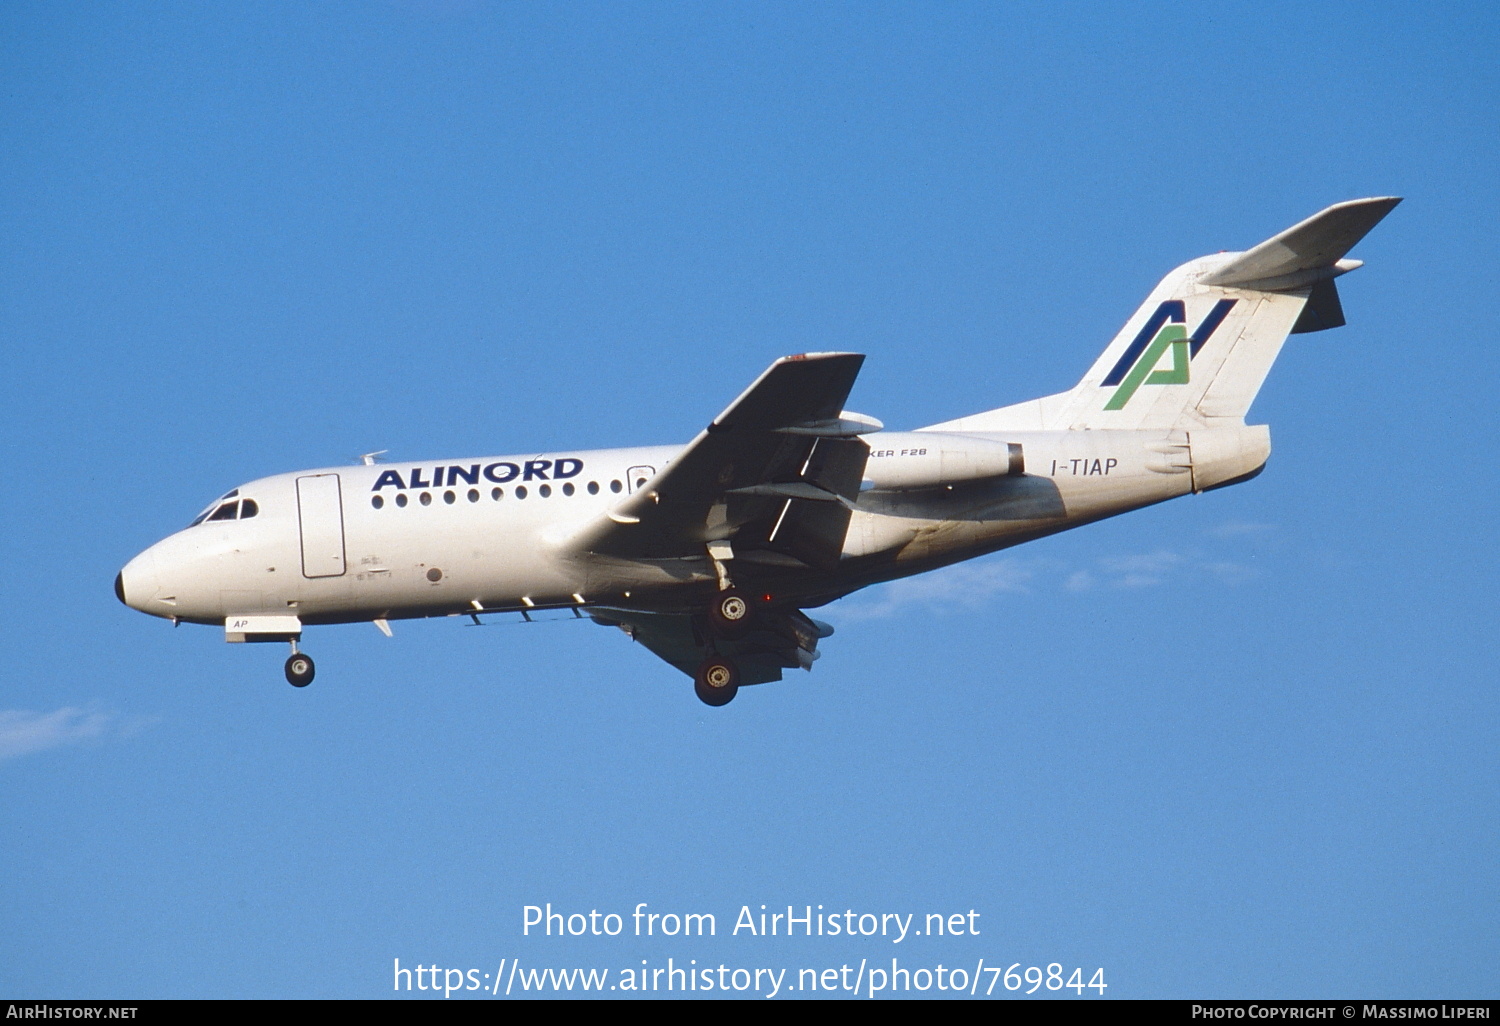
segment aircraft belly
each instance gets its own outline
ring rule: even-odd
[[[1128,446],[1103,446],[1098,440],[1074,438],[1072,446],[1038,444],[1038,438],[1028,439],[1028,465],[1044,472],[956,482],[939,488],[899,492],[867,492],[861,496],[843,553],[846,564],[921,563],[934,560],[947,561],[1001,548],[1188,493],[1192,485],[1191,474],[1153,469],[1150,460],[1161,458],[1134,438]]]
[[[584,581],[584,575],[537,544],[534,530],[503,530],[482,522],[460,524],[449,530],[417,533],[368,522],[364,523],[350,530],[348,592],[343,599],[317,594],[320,581],[306,582],[304,612],[314,616],[347,609],[349,619],[437,615],[474,610],[476,601],[483,609],[524,608],[529,602],[538,605],[572,604]]]
[[[1114,515],[1190,493],[1191,489],[1191,475],[1183,474],[1170,476],[1146,476],[1121,477],[1105,480],[1059,482],[1059,491],[1066,510],[1068,525]]]
[[[300,615],[317,613],[332,609],[347,609],[354,604],[356,594],[352,577],[347,572],[344,576],[315,579],[304,579],[291,584],[290,590],[297,598],[285,601],[286,607],[283,611]]]
[[[626,560],[595,556],[587,563],[587,585],[589,597],[593,600],[618,601],[625,598],[638,599],[641,593],[671,591],[684,586],[692,587],[712,583],[718,579],[708,558],[647,560]]]

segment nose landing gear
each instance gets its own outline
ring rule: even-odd
[[[315,674],[315,666],[313,660],[305,654],[298,651],[296,641],[291,641],[292,653],[285,663],[285,675],[287,680],[292,686],[300,688],[305,687],[313,681]]]

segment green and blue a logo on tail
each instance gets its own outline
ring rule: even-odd
[[[1160,385],[1183,384],[1190,382],[1190,362],[1221,324],[1238,300],[1226,299],[1218,301],[1192,334],[1187,334],[1185,306],[1182,300],[1169,300],[1161,303],[1102,383],[1103,387],[1117,387],[1104,407],[1106,411],[1120,410],[1129,402],[1141,385]],[[1163,365],[1170,352],[1170,365]]]

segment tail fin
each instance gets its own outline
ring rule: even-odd
[[[1288,334],[1337,327],[1345,322],[1333,279],[1362,265],[1343,256],[1401,200],[1393,196],[1348,201],[1332,206],[1243,253],[1223,253],[1190,261],[1166,276],[1075,388],[1066,393],[933,426],[932,430],[967,431],[1039,429],[1167,429],[1241,424]]]

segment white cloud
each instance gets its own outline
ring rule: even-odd
[[[1100,588],[1141,589],[1167,584],[1170,579],[1193,575],[1208,575],[1227,585],[1240,585],[1261,575],[1256,568],[1240,563],[1208,558],[1201,552],[1160,549],[1150,552],[1098,557],[1091,566],[1075,569],[1052,560],[1015,558],[957,565],[929,573],[884,584],[839,607],[839,616],[849,622],[882,619],[914,607],[933,612],[976,606],[998,594],[1022,594],[1059,587],[1070,593],[1086,593]],[[1243,535],[1262,525],[1230,525]]]
[[[1067,590],[1076,592],[1087,591],[1096,586],[1096,581],[1093,574],[1086,570],[1080,570],[1068,575],[1064,585]]]
[[[1186,556],[1166,550],[1158,550],[1152,553],[1123,556],[1102,557],[1099,562],[1106,572],[1123,575],[1134,574],[1141,574],[1154,576],[1163,574],[1179,566],[1186,561]]]
[[[1205,531],[1208,535],[1218,538],[1224,538],[1263,535],[1275,530],[1273,525],[1253,522],[1241,522],[1231,521]]]
[[[952,566],[926,574],[891,582],[880,588],[874,601],[855,603],[842,607],[839,612],[844,619],[853,621],[885,618],[912,606],[935,607],[972,606],[998,593],[1026,593],[1034,572],[1014,559]]]
[[[1204,563],[1202,569],[1217,576],[1226,583],[1237,584],[1245,582],[1259,576],[1259,570],[1246,565],[1227,561]]]
[[[1115,587],[1132,588],[1150,587],[1161,583],[1167,575],[1187,562],[1186,557],[1166,550],[1158,550],[1151,553],[1100,558],[1099,563],[1110,585]]]
[[[38,712],[27,710],[0,710],[0,761],[59,747],[96,740],[109,735],[124,736],[137,732],[147,724],[142,720],[125,721],[118,714],[95,708],[64,707],[52,712]]]

